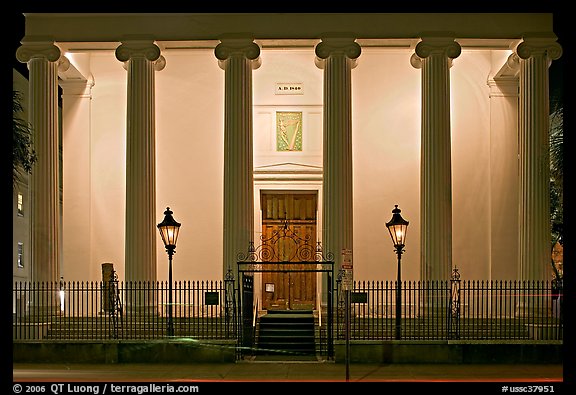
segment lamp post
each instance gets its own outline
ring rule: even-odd
[[[169,296],[168,303],[169,307],[168,312],[168,336],[174,336],[174,330],[172,318],[172,257],[175,252],[176,244],[181,223],[176,222],[172,216],[173,213],[168,206],[164,214],[165,216],[162,222],[157,225],[158,228],[168,254],[169,260]]]
[[[396,204],[395,207],[392,211],[393,215],[391,220],[385,224],[388,229],[398,258],[397,263],[396,303],[396,313],[395,320],[396,328],[395,336],[396,340],[401,340],[401,256],[404,251],[406,233],[409,222],[403,219],[400,213],[401,211]]]

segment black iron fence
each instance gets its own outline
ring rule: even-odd
[[[78,339],[93,340],[116,339],[156,339],[167,338],[169,326],[174,329],[174,337],[188,337],[200,339],[236,339],[238,329],[233,288],[226,286],[229,281],[177,281],[170,287],[168,283],[156,281],[122,282],[115,280],[96,282],[17,282],[13,289],[13,340],[33,339],[56,340]],[[172,295],[172,303],[168,304],[170,291]]]
[[[157,339],[168,338],[168,327],[173,326],[175,338],[189,337],[199,339],[239,339],[242,334],[243,310],[238,302],[240,298],[232,278],[222,281],[177,281],[170,287],[167,282],[120,282],[116,280],[105,282],[18,282],[13,285],[13,340],[52,340]],[[380,340],[395,339],[400,329],[400,339],[534,340],[563,338],[563,288],[554,282],[522,281],[462,281],[456,277],[449,281],[406,281],[401,284],[401,316],[396,317],[396,281],[370,281],[354,282],[349,296],[350,320],[350,340]],[[325,317],[323,335],[335,339],[345,339],[345,307],[341,282],[337,280],[333,299],[335,306],[333,318]],[[172,292],[172,304],[167,303]],[[324,333],[327,329],[334,334]]]
[[[563,336],[563,289],[554,282],[538,281],[462,281],[455,275],[451,281],[403,281],[400,288],[401,300],[400,318],[396,314],[396,281],[369,281],[355,282],[350,292],[350,338],[357,340],[391,340],[395,339],[424,340],[458,339],[467,340],[561,340]],[[341,281],[337,281],[337,313],[335,319],[336,332],[334,339],[344,339],[346,332],[344,292],[341,286]]]

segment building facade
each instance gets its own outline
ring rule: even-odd
[[[35,145],[39,158],[31,177],[30,278],[35,281],[101,281],[103,263],[112,263],[121,280],[167,280],[168,260],[156,227],[168,206],[182,225],[174,259],[174,280],[222,279],[229,270],[236,273],[238,256],[286,224],[334,255],[335,272],[342,267],[343,251],[350,251],[354,280],[395,279],[397,259],[385,225],[397,204],[409,223],[401,276],[407,280],[446,280],[457,266],[465,279],[510,280],[545,280],[550,278],[550,247],[548,129],[549,97],[548,66],[563,53],[554,33],[552,14],[30,14],[25,14],[26,32],[15,56],[29,67],[29,115],[36,132]],[[58,85],[62,90],[62,177],[58,157]],[[255,282],[257,291],[268,281],[263,276]],[[320,277],[306,280],[322,287]],[[59,181],[62,185],[62,209],[59,205]]]

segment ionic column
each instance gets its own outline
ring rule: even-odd
[[[451,182],[450,89],[449,69],[451,65],[451,59],[458,57],[461,51],[460,45],[450,36],[441,35],[423,37],[416,47],[410,63],[415,67],[422,69],[421,170],[420,214],[421,218],[421,280],[450,280],[452,268],[452,215]]]
[[[126,190],[125,281],[155,281],[157,277],[156,256],[157,230],[156,225],[161,214],[156,213],[155,144],[155,72],[163,69],[166,63],[153,39],[126,39],[116,50],[116,58],[124,63],[127,70],[127,103],[126,152]]]
[[[550,167],[549,156],[549,78],[548,69],[552,60],[558,59],[562,55],[562,50],[555,37],[533,35],[524,37],[523,41],[514,49],[520,60],[519,161],[519,276],[519,280],[546,280],[550,271],[551,250],[549,178]]]
[[[224,151],[224,183],[223,276],[231,269],[236,278],[238,253],[246,254],[253,237],[254,228],[253,163],[252,70],[258,68],[260,64],[260,47],[254,43],[252,38],[230,37],[222,38],[215,49],[215,55],[225,73]]]
[[[58,77],[57,72],[58,62],[61,57],[60,49],[51,41],[40,39],[26,40],[16,53],[17,58],[20,62],[28,64],[29,74],[29,121],[33,130],[33,137],[34,149],[37,155],[37,160],[33,167],[30,178],[31,200],[31,273],[32,281],[50,282],[59,280],[60,234],[59,154],[58,121]]]
[[[353,251],[353,235],[352,130],[351,86],[351,70],[356,66],[356,62],[361,53],[361,46],[356,43],[354,38],[347,36],[339,37],[325,37],[315,48],[317,67],[324,69],[323,128],[323,205],[322,236],[323,250],[329,253],[333,253],[335,258],[335,273],[341,268],[342,250]]]

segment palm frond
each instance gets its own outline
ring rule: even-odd
[[[15,186],[17,181],[22,180],[25,173],[31,174],[33,165],[37,159],[36,153],[33,147],[33,132],[32,125],[22,118],[23,108],[22,102],[23,98],[21,92],[13,90],[13,149],[12,153],[13,157],[13,186]]]

